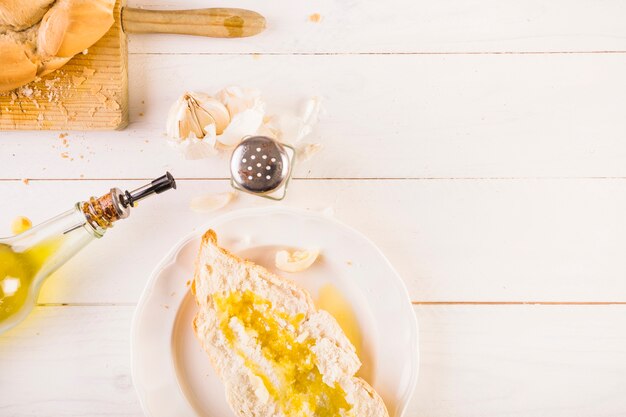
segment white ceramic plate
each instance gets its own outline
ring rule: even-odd
[[[416,384],[418,369],[418,335],[417,324],[406,288],[388,261],[372,242],[356,231],[325,215],[284,208],[266,208],[236,211],[215,219],[206,226],[216,230],[220,245],[273,271],[273,256],[279,247],[320,247],[323,255],[308,271],[295,274],[280,273],[310,291],[315,299],[318,288],[325,283],[333,284],[349,301],[358,320],[363,340],[362,375],[384,399],[391,417],[402,417]],[[154,417],[223,417],[234,416],[225,400],[224,389],[194,335],[191,324],[197,308],[186,284],[193,276],[194,263],[201,235],[207,229],[200,229],[177,244],[155,269],[144,291],[135,314],[132,327],[131,348],[133,380],[146,416]]]

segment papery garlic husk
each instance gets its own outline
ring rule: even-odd
[[[70,57],[81,52],[95,43],[107,32],[114,22],[113,11],[116,0],[58,0],[55,4],[43,17],[38,33],[38,49],[48,56]]]
[[[258,89],[245,88],[237,86],[230,86],[223,89],[216,94],[215,97],[226,106],[231,116],[231,117],[245,110],[257,107],[259,103],[263,103],[261,99],[261,93]]]
[[[211,194],[204,195],[193,198],[190,204],[191,211],[202,213],[207,213],[216,211],[224,207],[230,203],[236,196],[236,192],[232,191],[228,192]]]
[[[322,149],[322,145],[318,143],[304,143],[296,146],[296,157],[298,162],[304,162],[310,159]]]
[[[168,140],[168,144],[180,152],[187,160],[196,160],[210,157],[217,154],[215,126],[210,124],[206,129],[207,133],[205,137],[199,139],[192,135],[185,139],[175,139],[171,138]]]
[[[296,144],[312,133],[315,124],[317,124],[322,107],[321,102],[321,98],[317,97],[313,97],[306,101],[299,115],[289,115],[285,114],[277,116],[271,121],[273,129],[279,132],[277,139],[284,143],[291,144]]]
[[[294,273],[295,272],[300,272],[309,268],[317,259],[320,253],[319,249],[315,248],[305,250],[297,250],[291,253],[285,250],[278,251],[275,256],[275,266],[282,271]]]
[[[218,134],[217,141],[224,146],[230,148],[236,146],[244,137],[257,134],[259,129],[263,123],[266,105],[261,99],[259,90],[237,87],[227,87],[216,94],[216,97],[225,105],[229,112],[231,117],[230,123],[222,134]]]

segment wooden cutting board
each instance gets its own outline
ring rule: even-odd
[[[86,54],[79,54],[59,70],[13,92],[0,94],[0,130],[100,130],[123,129],[128,123],[128,110],[127,39],[121,27],[121,13],[123,0],[116,3],[115,10],[115,23],[106,35],[89,49]]]

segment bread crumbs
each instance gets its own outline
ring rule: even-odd
[[[314,13],[309,16],[309,20],[310,22],[319,23],[321,20],[322,19],[320,14],[318,13]]]

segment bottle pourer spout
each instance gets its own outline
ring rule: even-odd
[[[176,189],[176,182],[172,175],[167,171],[166,174],[158,178],[143,186],[132,191],[125,191],[120,197],[121,204],[125,207],[134,207],[135,203],[153,194],[159,194],[171,189]]]

